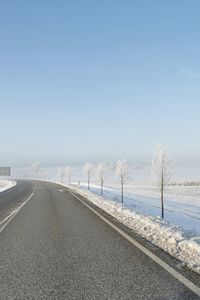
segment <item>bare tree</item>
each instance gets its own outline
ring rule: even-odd
[[[88,188],[89,191],[90,189],[90,184],[91,178],[91,174],[94,168],[92,164],[90,163],[86,163],[83,168],[83,172],[87,174]]]
[[[171,156],[168,151],[163,145],[159,144],[157,144],[156,148],[152,162],[152,173],[155,184],[159,187],[160,192],[161,204],[161,215],[163,219],[164,217],[164,192],[169,184],[170,183],[170,179],[172,175],[173,165],[172,161]]]
[[[68,167],[65,168],[65,174],[68,178],[68,182],[70,186],[71,183],[72,169],[72,168],[68,166]]]
[[[104,181],[105,171],[106,167],[104,163],[99,163],[96,168],[96,175],[98,180],[100,180],[101,190],[101,195],[103,196]]]
[[[126,160],[124,159],[117,161],[116,170],[116,175],[119,177],[121,185],[121,201],[123,204],[124,200],[124,185],[129,177],[130,175],[131,169]]]

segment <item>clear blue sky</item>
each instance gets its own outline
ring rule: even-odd
[[[156,142],[160,142],[169,146],[176,160],[200,161],[200,1],[169,0],[165,1],[134,0],[68,1],[52,1],[48,0],[18,1],[5,0],[0,2],[0,134],[1,138],[0,155],[0,164],[29,164],[33,161],[39,161],[45,164],[76,163],[101,160],[112,161],[124,157],[132,161],[149,161]]]

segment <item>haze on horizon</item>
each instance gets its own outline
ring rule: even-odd
[[[0,5],[0,93],[1,113],[0,124],[1,132],[0,165],[29,165],[34,161],[39,161],[44,164],[72,163],[77,164],[87,161],[113,161],[123,157],[135,162],[145,162],[150,161],[157,141],[168,146],[175,160],[182,161],[200,162],[199,116],[200,106],[200,64],[199,55],[200,51],[199,20],[200,1],[171,1],[94,1],[29,1],[2,1]]]

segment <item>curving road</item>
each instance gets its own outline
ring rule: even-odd
[[[83,299],[87,300],[94,299],[156,299],[161,300],[170,299],[191,300],[200,298],[147,256],[111,228],[80,202],[64,187],[51,183],[36,181],[19,181],[16,187],[0,195],[0,299],[70,299]],[[27,199],[26,205],[22,206]]]

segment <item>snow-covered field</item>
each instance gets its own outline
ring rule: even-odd
[[[7,190],[11,188],[17,184],[16,181],[6,180],[0,180],[0,193]]]
[[[177,186],[179,185],[169,187],[165,194],[164,204],[165,208],[165,220],[178,226],[181,226],[182,228],[200,236],[200,186]],[[132,173],[125,188],[125,192],[124,205],[128,208],[141,213],[156,217],[161,215],[160,206],[160,196],[158,190],[151,185],[151,164],[139,164],[134,166]],[[41,168],[35,172],[30,168],[13,169],[12,171],[14,178],[25,178],[57,181],[61,181],[59,167],[49,167],[47,168]],[[186,163],[184,164],[176,164],[175,172],[172,178],[172,182],[191,182],[193,181],[200,182],[200,163]],[[120,196],[120,191],[119,180],[115,175],[114,167],[107,170],[104,181],[106,186],[105,188],[104,195],[105,199],[111,200],[117,203],[121,201]],[[79,181],[81,189],[86,190],[87,175],[83,171],[82,166],[72,167],[71,181],[77,185]],[[99,196],[100,192],[97,179],[95,176],[95,172],[92,172],[91,177],[91,191]],[[63,182],[67,183],[69,178],[65,175]]]
[[[182,227],[182,228],[200,236],[200,186],[170,186],[166,192],[164,200],[165,212],[165,220],[169,222]],[[161,213],[160,206],[160,196],[157,188],[150,185],[126,185],[124,192],[124,206],[135,211],[137,211],[149,216],[159,217]],[[112,186],[106,186],[104,189],[104,198],[119,203],[121,202],[120,186],[112,184]],[[96,195],[100,195],[100,187],[97,185],[91,185],[90,191]],[[80,189],[87,190],[87,184],[82,183],[80,186]]]
[[[166,221],[160,219],[160,217],[154,217],[149,214],[143,214],[130,205],[129,201],[133,201],[128,198],[124,205],[119,203],[119,196],[115,189],[106,188],[106,199],[97,194],[99,191],[98,187],[92,187],[92,192],[85,191],[85,185],[82,185],[82,189],[78,188],[74,185],[71,185],[70,188],[86,198],[93,203],[114,217],[122,223],[132,229],[133,231],[142,236],[171,255],[175,257],[192,270],[200,274],[200,236],[194,234],[190,231],[185,230],[182,228]],[[155,196],[150,200],[152,206],[156,198],[156,194],[152,194]],[[128,196],[132,195],[132,191],[128,191]],[[143,194],[143,188],[139,191]],[[175,205],[179,202],[174,201]]]

